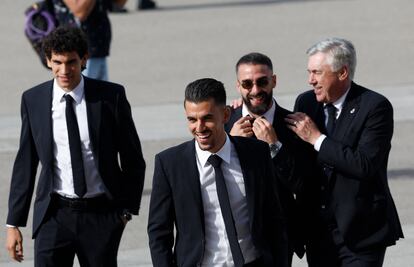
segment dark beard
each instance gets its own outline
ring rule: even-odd
[[[264,98],[264,102],[258,106],[253,107],[248,98],[250,96],[248,95],[247,94],[247,98],[243,97],[243,103],[245,104],[249,111],[255,115],[261,116],[262,115],[268,110],[271,105],[271,103],[273,96],[273,92],[271,91],[268,95],[266,92],[262,92],[257,95],[257,96],[261,96]]]

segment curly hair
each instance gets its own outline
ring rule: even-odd
[[[83,58],[88,52],[88,42],[86,36],[82,30],[76,27],[70,26],[59,26],[46,37],[43,41],[42,46],[45,56],[50,60],[52,56],[52,52],[59,54],[68,52],[72,52],[76,51],[80,58]]]

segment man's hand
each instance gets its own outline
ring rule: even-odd
[[[311,118],[304,113],[300,112],[295,112],[297,113],[287,115],[287,119],[286,117],[285,120],[288,124],[288,128],[294,132],[303,140],[313,145],[314,145],[316,141],[321,135],[321,133],[316,125]]]
[[[22,235],[20,231],[17,227],[7,227],[7,236],[6,247],[8,251],[11,258],[16,261],[20,262],[24,260],[23,249],[23,240]]]
[[[241,118],[235,122],[230,132],[230,135],[233,136],[251,137],[254,134],[252,129],[252,125],[250,121],[253,118],[249,116],[241,117]]]
[[[265,142],[269,144],[275,144],[278,140],[277,134],[276,133],[271,123],[268,122],[265,118],[259,117],[260,118],[256,118],[253,124],[253,131],[256,137],[260,140]]]

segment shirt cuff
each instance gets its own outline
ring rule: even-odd
[[[322,142],[324,141],[327,136],[323,134],[322,134],[316,141],[314,145],[314,149],[319,152]]]
[[[18,226],[14,226],[12,225],[6,224],[6,227],[9,228],[16,228]]]

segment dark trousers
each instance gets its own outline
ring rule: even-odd
[[[68,207],[54,207],[50,211],[45,221],[41,226],[35,238],[35,267],[68,267],[73,266],[74,257],[76,253],[81,267],[112,267],[117,266],[117,253],[124,226],[118,212],[114,210],[105,211],[103,210],[81,210]]]
[[[314,232],[319,232],[319,236],[314,235],[314,237],[306,244],[306,255],[309,267],[381,267],[383,264],[386,248],[385,247],[366,250],[364,251],[351,251],[341,240],[340,234],[337,228],[330,231],[319,230]]]

